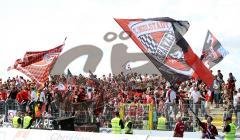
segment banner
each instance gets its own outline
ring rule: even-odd
[[[202,53],[202,54],[201,58],[203,63],[210,69],[217,64],[222,61],[225,56],[229,54],[229,52],[223,48],[221,44],[216,38],[210,31],[208,31],[206,37],[203,48]]]
[[[64,42],[63,44],[55,48],[45,51],[27,52],[25,54],[23,59],[17,59],[14,65],[14,66],[8,68],[8,70],[15,69],[23,73],[29,77],[34,81],[36,81],[40,83],[43,83],[48,80],[48,77],[50,72],[58,57],[61,52],[64,45]]]
[[[129,35],[137,45],[145,54],[156,67],[160,72],[164,78],[173,84],[181,82],[190,79],[193,75],[195,71],[199,77],[210,86],[211,82],[209,82],[199,73],[198,68],[203,69],[200,67],[205,67],[203,64],[199,66],[193,66],[191,61],[186,61],[185,57],[185,53],[189,51],[182,51],[187,48],[182,48],[181,44],[177,44],[178,41],[183,38],[183,36],[187,31],[190,25],[187,21],[177,21],[173,19],[169,18],[154,18],[150,19],[115,19],[118,24],[122,27],[124,31],[128,33]],[[192,55],[188,56],[191,57],[195,60],[197,60],[196,55],[191,51]],[[213,77],[208,69],[204,68],[205,72],[209,75]],[[191,49],[188,45],[187,49]]]

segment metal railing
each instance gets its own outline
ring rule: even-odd
[[[43,112],[41,118],[37,118],[34,124],[34,127],[40,129],[53,129],[53,120],[57,118],[64,117],[68,117],[75,116],[75,126],[79,126],[83,125],[94,124],[98,121],[101,127],[107,128],[111,127],[111,119],[113,118],[115,109],[113,108],[109,110],[107,108],[101,115],[97,116],[94,115],[94,111],[93,109],[95,104],[91,101],[85,101],[87,102],[75,103],[67,104],[69,110],[65,110],[66,105],[60,103],[54,102],[51,103],[49,112],[47,113]],[[11,119],[17,111],[24,111],[29,104],[24,105],[19,103],[15,100],[9,100],[5,101],[0,101],[0,127],[4,125],[2,123],[11,124]],[[174,128],[176,123],[175,118],[176,111],[178,116],[179,114],[179,107],[176,105],[168,107],[165,105],[162,112],[158,112],[158,108],[153,107],[152,112],[152,122],[153,126],[152,128],[154,131],[157,127],[157,121],[161,114],[165,114],[167,121],[166,126],[166,130],[172,131]],[[185,124],[186,131],[194,131],[199,130],[199,127],[196,125],[195,120],[196,119],[193,113],[188,109],[189,107],[193,108],[193,104],[183,104],[187,107],[182,115],[182,118]],[[141,116],[135,116],[133,120],[132,119],[134,129],[144,130],[149,129],[145,127],[149,122],[149,116],[146,112]],[[210,115],[213,116],[213,124],[219,129],[221,129],[223,124],[223,112],[210,113]],[[201,113],[201,106],[199,106],[199,115],[201,120],[204,120],[204,114]],[[233,123],[236,119],[235,115],[233,112]],[[127,112],[125,112],[123,118],[123,122],[126,116]],[[121,110],[119,107],[117,110]],[[175,109],[178,111],[173,110]]]

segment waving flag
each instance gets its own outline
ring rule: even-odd
[[[219,41],[216,38],[210,31],[208,31],[206,37],[202,52],[202,54],[201,58],[204,64],[210,69],[221,61],[222,61],[225,56],[229,54],[229,52],[223,48]]]
[[[177,42],[177,46],[178,45],[181,47],[184,54],[184,59],[189,66],[193,69],[195,73],[194,74],[198,76],[203,82],[205,82],[208,87],[209,87],[213,84],[214,78],[214,77],[210,71],[202,62],[198,57],[193,51],[190,46],[184,38],[182,38]]]
[[[63,44],[55,48],[45,51],[26,52],[23,59],[17,59],[14,65],[14,66],[8,68],[8,70],[15,69],[23,73],[33,80],[39,82],[39,83],[43,83],[48,80],[48,77],[50,72],[58,57],[61,52],[64,45],[64,42]]]
[[[25,54],[22,63],[21,61],[21,66],[24,67],[35,63],[41,61],[45,58],[50,57],[48,58],[52,57],[49,55],[55,56],[53,55],[58,55],[60,51],[61,53],[62,49],[62,46],[64,45],[61,45],[57,47],[49,50],[43,51],[25,52],[27,53]]]
[[[172,83],[176,83],[184,81],[192,77],[195,72],[206,84],[210,86],[213,80],[213,77],[211,73],[196,56],[190,47],[182,37],[187,31],[190,25],[187,21],[177,21],[173,19],[169,18],[155,18],[151,19],[115,19],[116,21],[131,38],[157,68],[161,73],[165,79]],[[207,79],[205,76],[203,78],[203,72],[211,78]],[[192,60],[197,61],[198,66],[194,61]],[[178,43],[179,39],[182,41]]]

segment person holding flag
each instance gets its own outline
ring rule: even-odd
[[[215,139],[215,138],[218,134],[218,132],[216,126],[215,126],[211,123],[213,120],[214,119],[210,116],[207,117],[207,122],[205,123],[206,122],[201,122],[199,118],[196,116],[196,120],[200,127],[201,127],[202,133],[202,137],[203,139],[207,138],[208,139]]]

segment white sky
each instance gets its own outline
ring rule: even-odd
[[[229,72],[233,72],[238,81],[238,85],[240,85],[240,69],[239,60],[240,48],[237,47],[240,45],[240,34],[239,30],[240,20],[240,1],[238,0],[117,0],[49,0],[0,0],[0,31],[1,49],[0,54],[1,58],[0,63],[0,77],[6,78],[9,76],[13,76],[20,73],[13,71],[7,72],[6,70],[9,65],[13,64],[16,58],[20,58],[24,55],[25,51],[43,50],[55,47],[57,45],[61,44],[65,36],[69,37],[63,52],[67,51],[73,47],[80,45],[87,44],[95,45],[103,50],[104,54],[103,58],[96,71],[97,75],[111,72],[110,63],[111,47],[117,43],[124,43],[129,47],[128,52],[141,52],[131,40],[123,41],[119,39],[109,43],[102,40],[106,32],[113,31],[119,34],[121,30],[120,26],[112,18],[140,18],[163,17],[170,17],[176,19],[189,21],[191,26],[185,36],[187,40],[192,47],[196,54],[200,54],[208,28],[214,34],[225,49],[227,49],[230,53],[221,63],[215,66],[213,70],[221,69],[226,79]],[[68,66],[74,74],[82,73],[83,67],[87,57],[85,56],[78,59]]]

